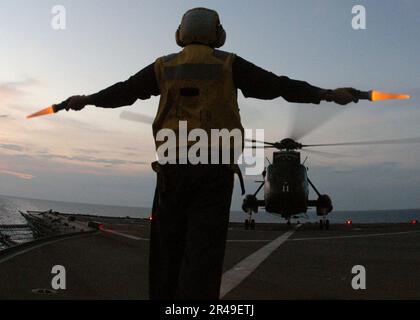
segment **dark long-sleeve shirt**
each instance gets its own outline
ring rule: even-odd
[[[306,82],[292,79],[285,76],[278,76],[257,66],[238,56],[236,56],[233,63],[233,75],[235,86],[240,89],[245,97],[249,97],[267,100],[281,97],[290,102],[319,104],[322,98],[323,89],[313,86]],[[133,104],[138,99],[144,100],[151,97],[160,95],[154,69],[154,62],[123,82],[117,83],[99,92],[89,96],[89,104],[106,108],[115,108]]]

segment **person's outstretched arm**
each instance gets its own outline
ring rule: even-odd
[[[236,55],[233,65],[233,76],[236,87],[241,90],[245,97],[249,97],[267,100],[276,99],[274,98],[282,97],[289,102],[300,103],[309,103],[318,104],[322,101],[333,101],[343,105],[352,102],[357,102],[357,99],[353,93],[352,88],[342,88],[334,90],[328,90],[313,86],[304,81],[296,80],[291,79],[285,76],[278,76],[273,73],[263,69]]]
[[[125,81],[117,83],[92,95],[73,96],[68,99],[68,107],[73,110],[81,110],[87,105],[92,105],[105,108],[116,108],[131,105],[138,99],[142,99],[143,100],[148,99],[152,96],[156,96],[160,94],[159,88],[155,77],[154,66],[154,62]]]

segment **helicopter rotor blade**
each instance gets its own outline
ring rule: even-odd
[[[346,109],[340,108],[334,105],[329,105],[327,104],[322,107],[324,108],[315,109],[309,106],[303,105],[296,105],[288,107],[289,118],[286,136],[291,138],[297,141],[301,140],[307,136],[314,131],[324,126],[334,118],[341,114]]]
[[[336,143],[318,144],[314,144],[302,145],[303,148],[314,147],[336,146],[347,146],[368,145],[381,145],[402,144],[409,144],[420,143],[420,136],[415,138],[394,139],[386,140],[382,140],[362,141],[350,142]]]
[[[265,146],[244,146],[244,148],[248,148],[249,150],[249,148],[256,149],[262,149],[275,148],[275,147],[271,145],[267,145]]]
[[[250,142],[256,143],[265,144],[273,146],[276,143],[271,142],[261,141],[253,139],[245,139],[245,141]]]
[[[349,155],[345,155],[337,153],[328,152],[316,150],[302,149],[303,152],[308,152],[306,153],[318,155],[325,157],[349,157]]]

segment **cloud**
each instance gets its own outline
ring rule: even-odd
[[[28,180],[30,180],[34,178],[34,177],[36,177],[31,174],[20,172],[13,171],[5,169],[0,169],[0,173],[17,177],[21,179]]]
[[[94,134],[103,133],[112,133],[112,131],[100,128],[97,126],[87,122],[69,118],[64,118],[60,124],[62,127],[64,123],[68,128],[72,130],[76,129],[85,131],[89,133],[96,133]],[[52,118],[45,118],[47,121],[47,119],[52,123],[57,123],[57,121]]]
[[[101,158],[86,156],[77,155],[75,156],[70,156],[62,155],[47,153],[45,151],[37,154],[42,158],[49,159],[55,158],[56,159],[61,159],[71,161],[84,162],[91,163],[104,164],[108,166],[121,165],[147,165],[151,163],[144,161],[136,161],[120,159],[112,158]]]
[[[36,85],[39,83],[36,79],[32,78],[28,78],[21,81],[11,82],[6,82],[0,83],[0,102],[2,102],[7,99],[11,98],[15,98],[16,96],[20,96],[25,94],[25,89],[31,86]]]
[[[75,149],[74,150],[74,151],[85,154],[99,154],[103,152],[103,151],[93,149],[77,148]]]
[[[24,148],[18,145],[14,144],[0,144],[0,148],[2,149],[6,149],[6,150],[22,152],[24,149]]]

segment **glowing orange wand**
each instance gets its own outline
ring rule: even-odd
[[[66,100],[62,102],[61,103],[52,105],[39,111],[27,116],[26,118],[28,119],[32,118],[56,113],[62,110],[67,110],[68,112],[69,108],[67,107],[68,101],[69,100]]]
[[[381,92],[373,90],[369,91],[358,91],[358,99],[374,101],[391,100],[395,100],[393,99],[399,100],[403,100],[410,99],[410,95],[406,94],[392,93]]]

